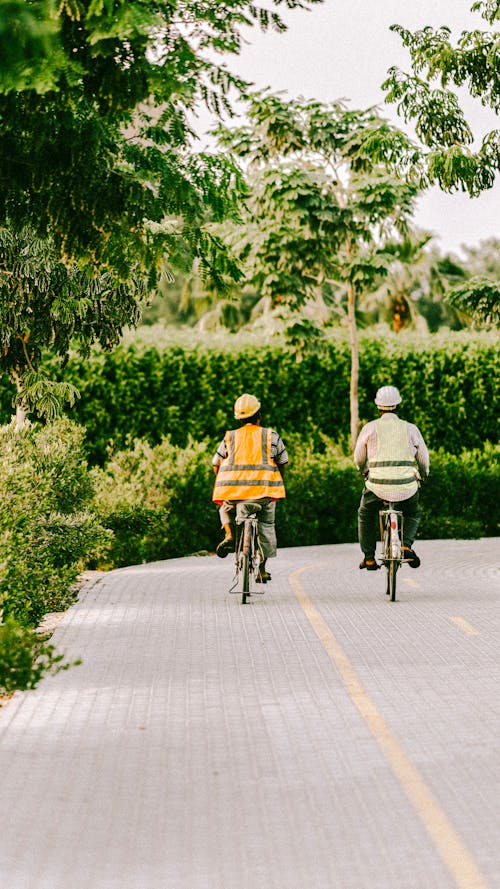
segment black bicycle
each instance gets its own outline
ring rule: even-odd
[[[253,504],[255,511],[239,520],[237,518],[237,538],[235,554],[236,572],[233,586],[229,592],[242,594],[242,604],[246,604],[250,596],[256,594],[263,594],[265,591],[259,578],[259,567],[263,557],[259,537],[257,512],[262,508],[257,504]],[[255,583],[261,583],[261,588],[255,589]]]

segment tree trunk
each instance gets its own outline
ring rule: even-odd
[[[22,385],[20,377],[16,370],[11,371],[11,377],[16,386],[18,397],[16,401],[16,412],[15,416],[16,424],[16,429],[22,429],[26,420],[26,412],[22,406],[20,401],[20,397],[22,390]]]
[[[348,322],[350,339],[351,355],[350,398],[350,432],[352,449],[354,449],[357,440],[359,420],[358,393],[359,367],[359,357],[358,342],[355,313],[355,291],[352,282],[349,282],[347,291],[348,297]]]
[[[20,405],[16,405],[16,428],[19,429],[23,428],[26,420],[26,412]]]

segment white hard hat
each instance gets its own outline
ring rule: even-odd
[[[234,415],[236,419],[245,419],[253,416],[260,408],[261,404],[256,397],[245,393],[236,400],[234,407]]]
[[[394,409],[402,400],[399,391],[395,386],[383,386],[376,392],[375,403],[379,408],[386,409]]]

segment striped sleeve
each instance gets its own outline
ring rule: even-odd
[[[289,458],[284,444],[278,433],[273,430],[272,432],[271,449],[271,455],[277,465],[283,465],[289,462]]]
[[[416,425],[408,423],[408,436],[411,444],[415,452],[415,458],[422,478],[426,478],[429,474],[430,466],[430,462],[429,453],[423,437],[420,431]]]
[[[215,454],[212,460],[212,465],[219,466],[222,462],[228,455],[227,446],[224,438],[219,445]]]

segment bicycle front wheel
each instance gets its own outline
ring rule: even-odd
[[[390,598],[391,601],[396,601],[396,578],[398,566],[398,562],[395,560],[390,560],[387,564],[387,580],[386,593]]]
[[[242,557],[242,604],[246,604],[249,593],[250,575],[250,562],[249,555],[245,553]]]

